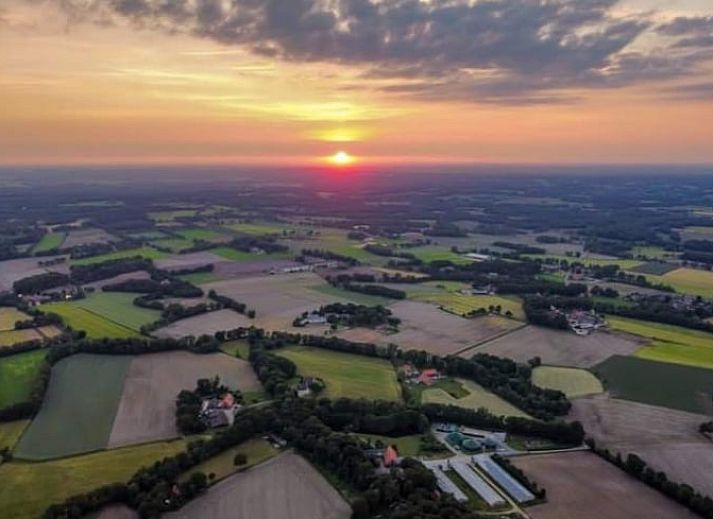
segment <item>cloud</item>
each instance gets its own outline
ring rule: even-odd
[[[614,88],[638,82],[672,78],[691,73],[708,56],[695,52],[707,43],[713,18],[680,18],[655,28],[648,15],[625,17],[613,15],[617,0],[356,0],[58,0],[73,17],[112,18],[145,29],[184,33],[249,50],[258,55],[294,62],[327,62],[365,67],[364,78],[392,80],[382,89],[416,97],[499,102],[562,102],[574,99],[564,90],[591,88]],[[675,42],[651,55],[630,50],[639,37],[653,30]]]

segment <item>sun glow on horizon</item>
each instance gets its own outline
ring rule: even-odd
[[[328,161],[333,165],[342,167],[347,166],[352,164],[356,161],[355,157],[351,155],[345,151],[339,151],[334,154],[328,157]]]

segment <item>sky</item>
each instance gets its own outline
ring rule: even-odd
[[[317,164],[343,150],[361,164],[576,163],[624,163],[653,164],[713,162],[713,2],[705,0],[1,0],[0,11],[0,165],[135,164]]]

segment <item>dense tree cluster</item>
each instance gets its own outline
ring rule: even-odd
[[[545,254],[546,250],[542,248],[529,245],[521,243],[517,243],[505,241],[496,241],[491,245],[502,248],[509,249],[519,254]]]
[[[321,249],[303,249],[301,252],[301,256],[296,259],[305,262],[307,257],[321,258],[327,260],[337,261],[346,265],[355,266],[359,264],[358,260],[348,256]]]
[[[345,290],[393,299],[397,299],[401,300],[406,298],[406,292],[404,291],[376,284],[367,284],[347,283],[340,286]]]
[[[56,272],[48,272],[31,276],[18,280],[13,283],[13,289],[15,293],[24,295],[29,294],[35,294],[68,285],[70,283],[70,279],[68,275]]]
[[[217,303],[201,303],[191,306],[185,306],[178,303],[173,303],[166,306],[162,305],[163,309],[160,318],[152,323],[142,326],[140,330],[143,335],[148,335],[153,331],[168,325],[179,320],[185,319],[220,309],[221,305]]]
[[[150,271],[154,269],[152,261],[137,256],[132,258],[125,258],[105,261],[105,262],[73,266],[71,269],[71,278],[73,283],[78,284],[85,284],[115,277],[124,274],[143,270]]]
[[[254,309],[248,309],[246,304],[237,301],[227,296],[217,294],[215,290],[211,290],[208,295],[209,298],[222,306],[222,307],[231,309],[241,314],[245,314],[251,319],[255,317],[256,313]]]
[[[275,236],[241,236],[232,240],[228,245],[233,248],[245,252],[251,252],[255,250],[260,250],[269,254],[286,252],[290,249],[286,245],[279,243]]]
[[[197,434],[206,431],[207,425],[201,416],[201,408],[203,400],[210,398],[220,398],[227,393],[231,393],[235,398],[236,403],[242,403],[242,396],[240,392],[231,390],[221,382],[218,376],[211,379],[202,378],[197,381],[196,386],[193,390],[182,390],[178,395],[176,401],[176,410],[175,415],[177,428],[182,434],[187,435]]]
[[[399,325],[400,319],[392,316],[391,310],[380,305],[372,306],[361,305],[352,303],[333,303],[319,308],[315,313],[325,317],[329,323],[334,326],[369,327],[371,328],[383,325],[388,325],[395,328]],[[301,318],[295,319],[293,325],[298,326],[303,326],[304,320],[308,314],[306,311]]]

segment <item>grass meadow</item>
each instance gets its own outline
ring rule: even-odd
[[[332,398],[362,398],[388,400],[394,401],[401,399],[401,389],[392,365],[388,361],[369,357],[314,348],[298,346],[286,348],[276,351],[276,354],[289,359],[296,364],[300,375],[318,377],[322,379],[326,385],[325,396]]]
[[[165,457],[172,456],[184,450],[186,445],[182,439],[170,442],[162,442],[124,448],[50,461],[35,463],[14,461],[0,465],[0,507],[3,517],[18,519],[35,519],[41,516],[48,506],[61,502],[69,497],[103,485],[125,482],[139,469]]]
[[[544,389],[550,389],[562,391],[569,398],[575,398],[588,395],[597,394],[603,392],[603,387],[601,382],[590,372],[583,369],[563,367],[547,366],[539,366],[533,370],[532,377],[533,384]]]
[[[273,457],[279,453],[278,449],[273,448],[271,444],[262,438],[254,438],[235,447],[229,449],[205,461],[188,471],[182,479],[187,479],[193,472],[202,472],[207,475],[212,473],[216,476],[213,482],[217,482],[233,474],[239,470],[244,470],[250,467],[261,463]],[[234,457],[240,453],[247,455],[247,463],[239,467],[234,466]]]
[[[678,292],[710,298],[713,298],[713,272],[689,268],[679,268],[661,275],[646,275],[647,279],[652,282],[671,286]]]
[[[108,441],[121,396],[124,382],[131,360],[131,356],[121,356],[78,354],[64,359],[53,366],[51,380],[41,409],[20,440],[15,453],[18,458],[36,460],[55,458],[104,449]]]
[[[0,358],[0,408],[27,401],[30,396],[41,367],[47,353],[47,350],[34,350],[28,352],[20,353]]]
[[[460,398],[456,398],[450,393],[439,387],[424,389],[421,395],[421,401],[423,404],[432,403],[457,406],[462,408],[476,410],[483,407],[495,415],[502,416],[529,417],[529,415],[498,396],[488,391],[481,386],[469,380],[461,379],[456,379],[469,394]]]
[[[40,253],[49,251],[60,248],[64,242],[68,234],[64,232],[52,232],[44,235],[40,241],[33,247],[32,252],[35,253]]]
[[[150,247],[143,247],[139,248],[123,250],[101,255],[78,259],[71,260],[70,263],[72,266],[91,265],[89,264],[101,263],[106,261],[136,257],[141,257],[145,259],[157,260],[165,258],[168,255]]]
[[[16,321],[19,321],[31,318],[26,314],[12,307],[0,307],[0,331],[14,330]]]

